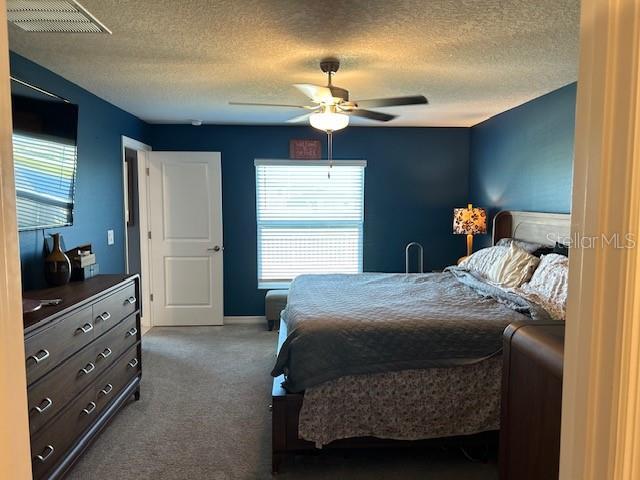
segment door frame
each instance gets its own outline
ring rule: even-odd
[[[148,164],[146,152],[152,151],[152,147],[138,140],[122,135],[121,139],[122,147],[121,151],[122,157],[123,199],[123,221],[125,272],[129,274],[129,243],[127,225],[129,198],[128,197],[128,175],[125,152],[126,148],[137,150],[137,159],[138,195],[137,202],[139,210],[137,219],[139,228],[140,242],[141,276],[142,280],[141,285],[142,306],[141,323],[144,327],[149,328],[153,326],[153,317],[151,305],[151,297],[152,285],[150,256],[151,252],[151,246],[148,236],[149,229],[148,196]]]
[[[560,480],[640,479],[640,0],[583,0],[581,4],[580,59],[577,100],[572,205],[572,240],[579,244],[569,254],[570,267],[566,330],[560,465]],[[612,235],[619,235],[622,247],[604,242],[603,235],[610,239]],[[631,235],[634,245],[628,242],[627,234]]]
[[[11,104],[9,74],[9,53],[6,10],[5,0],[0,0],[0,337],[2,344],[0,351],[0,424],[0,478],[31,479],[31,458],[29,438],[24,337],[22,314],[22,291],[19,246],[19,238],[17,228],[12,139]]]

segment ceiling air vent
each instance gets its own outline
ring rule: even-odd
[[[113,33],[75,0],[7,0],[8,20],[23,30],[31,32],[70,33]]]

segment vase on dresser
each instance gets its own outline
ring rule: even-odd
[[[71,264],[69,258],[62,250],[60,242],[60,233],[55,233],[51,235],[53,242],[53,246],[50,253],[47,256],[44,261],[45,271],[45,279],[48,284],[52,286],[58,286],[63,285],[69,282],[71,275]]]

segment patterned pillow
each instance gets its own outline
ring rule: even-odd
[[[509,249],[504,246],[495,246],[482,249],[465,258],[458,266],[459,267],[465,270],[475,272],[479,274],[483,277],[488,278],[489,272],[496,262],[506,255]]]
[[[501,257],[492,267],[488,272],[488,276],[490,281],[504,288],[515,288],[520,287],[524,282],[528,282],[541,260],[517,246],[516,242],[512,242],[509,247],[507,254]]]
[[[541,306],[556,320],[563,320],[566,315],[566,308],[568,284],[568,258],[564,256],[556,254],[543,255],[538,267],[535,271],[530,281],[522,286],[518,293],[533,302]]]

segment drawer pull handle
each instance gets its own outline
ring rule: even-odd
[[[88,374],[92,372],[95,368],[95,364],[94,364],[91,362],[89,362],[85,367],[80,369],[79,373],[84,374]]]
[[[102,394],[106,396],[107,395],[113,390],[113,385],[111,384],[107,384],[101,391]]]
[[[130,296],[125,300],[125,304],[131,304],[129,305],[135,304],[136,300],[136,297],[134,296]]]
[[[137,330],[134,326],[133,328],[126,332],[126,336],[132,336],[136,335],[138,331]]]
[[[35,456],[35,459],[42,463],[46,462],[47,459],[52,455],[54,451],[54,447],[51,445],[47,445],[44,449],[41,454]]]
[[[91,414],[96,408],[96,404],[94,402],[90,402],[87,406],[87,407],[82,410],[83,413],[87,415]]]
[[[83,333],[87,333],[93,330],[93,325],[89,323],[87,323],[77,329],[76,328],[76,333],[80,332]]]
[[[111,318],[111,314],[108,312],[103,312],[97,317],[103,321],[106,321],[110,319]]]
[[[128,362],[128,364],[131,368],[135,368],[138,364],[138,360],[135,358]]]
[[[105,359],[109,357],[112,353],[112,350],[108,347],[102,352],[100,352],[99,355],[100,358]]]
[[[46,349],[42,349],[35,354],[28,357],[27,360],[32,359],[34,360],[36,364],[38,364],[49,357],[50,353]]]
[[[48,410],[53,404],[52,400],[51,399],[47,397],[42,401],[40,405],[34,407],[34,409],[37,413],[41,414]]]

